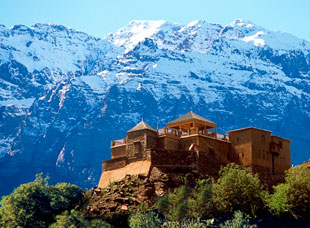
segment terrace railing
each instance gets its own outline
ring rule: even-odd
[[[193,129],[183,130],[179,130],[172,128],[161,128],[157,130],[159,136],[164,135],[169,135],[167,134],[178,136],[188,136],[197,134],[202,135],[203,135],[221,140],[229,141],[229,136],[227,135],[222,134],[213,132],[214,131],[203,130]]]
[[[124,139],[120,139],[111,141],[111,147],[116,146],[125,145],[126,143],[126,138],[122,138]]]

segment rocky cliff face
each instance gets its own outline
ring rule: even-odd
[[[158,123],[159,127],[192,109],[197,113],[217,123],[221,132],[242,127],[251,126],[272,130],[274,134],[292,140],[292,163],[296,164],[310,158],[310,43],[285,33],[271,31],[243,20],[237,20],[226,26],[199,21],[195,21],[186,26],[162,21],[133,21],[117,32],[101,39],[59,25],[37,24],[30,27],[17,25],[9,29],[0,25],[0,166],[0,181],[8,183],[5,188],[1,187],[1,193],[7,193],[18,184],[31,180],[37,172],[49,173],[54,181],[68,181],[86,187],[94,186],[98,182],[101,170],[101,161],[110,158],[110,140],[125,137],[125,132],[139,122],[142,118],[155,129]]]

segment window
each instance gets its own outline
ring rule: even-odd
[[[227,153],[227,158],[230,162],[230,153]]]
[[[265,143],[265,136],[263,135],[262,134],[261,139],[262,143]]]
[[[263,160],[265,160],[265,152],[263,152]]]
[[[190,123],[190,127],[193,127],[193,123]]]
[[[239,137],[237,137],[237,142],[239,142]]]
[[[282,149],[282,141],[279,141],[279,148]]]
[[[134,142],[134,152],[135,154],[140,153],[140,141],[136,141],[138,142]]]

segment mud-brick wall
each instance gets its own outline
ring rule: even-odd
[[[290,141],[277,136],[271,136],[271,138],[272,142],[278,144],[279,146],[279,155],[274,157],[275,168],[275,172],[278,173],[283,173],[283,172],[291,167],[290,154]]]
[[[126,152],[126,144],[123,145],[111,147],[111,149],[112,159],[126,156],[127,155]]]
[[[176,150],[180,149],[180,138],[176,136],[172,135],[166,135],[165,137],[165,141],[164,148],[167,150]]]
[[[226,141],[220,140],[214,138],[202,136],[199,136],[199,151],[204,152],[209,152],[211,147],[214,150],[215,156],[216,159],[224,163],[228,163],[232,161],[233,161],[233,156],[231,150],[232,150],[231,143]],[[228,156],[231,159],[229,160],[228,161]]]
[[[189,148],[191,145],[193,143],[197,145],[198,145],[198,136],[196,135],[194,136],[190,136],[181,138],[181,141],[180,146],[182,150],[189,150]]]
[[[174,168],[181,167],[191,167],[196,162],[194,152],[189,151],[173,150],[152,150],[151,153],[151,160],[152,166],[161,167],[176,167]]]
[[[232,158],[235,163],[247,166],[252,164],[252,130],[250,129],[244,129],[246,130],[229,132],[229,136],[232,146]]]
[[[147,134],[147,142],[146,149],[152,148],[150,149],[156,148],[158,147],[157,142],[158,144],[158,134],[159,133],[155,132],[149,130],[146,134]]]
[[[199,172],[205,175],[207,175],[216,179],[219,177],[219,172],[221,167],[225,165],[224,163],[215,158],[215,155],[208,152],[199,152],[198,158],[198,162]]]
[[[251,172],[255,174],[257,173],[262,183],[270,187],[279,183],[285,182],[284,181],[284,174],[276,174],[274,175],[270,169],[266,167],[255,165],[250,165],[252,166],[248,166],[248,168]]]
[[[127,158],[125,157],[120,157],[122,158],[118,158],[105,161],[102,164],[102,171],[106,171],[118,169],[126,166],[127,164]]]

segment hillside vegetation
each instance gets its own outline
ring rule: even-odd
[[[197,178],[193,183],[193,176],[187,175],[179,179],[178,185],[163,192],[142,199],[137,196],[146,189],[144,185],[151,186],[150,181],[143,181],[136,177],[129,176],[119,182],[111,183],[108,188],[99,190],[95,189],[84,191],[76,185],[64,183],[53,185],[48,184],[48,178],[39,173],[33,182],[21,185],[8,196],[4,196],[0,202],[0,226],[4,228],[26,227],[39,228],[47,227],[52,228],[115,227],[148,228],[157,227],[178,228],[193,227],[197,228],[210,227],[310,227],[310,169],[305,166],[297,166],[290,169],[286,172],[286,182],[276,186],[271,190],[266,189],[261,183],[257,175],[252,175],[244,167],[233,164],[229,164],[221,169],[219,180]],[[114,202],[114,211],[108,211],[105,206],[97,206]]]

